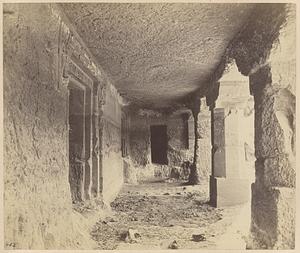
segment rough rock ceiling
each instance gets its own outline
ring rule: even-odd
[[[243,25],[248,18],[254,5],[250,4],[168,3],[129,4],[125,3],[70,3],[61,5],[64,11],[98,61],[111,78],[121,95],[130,101],[148,107],[166,107],[174,103],[202,86],[205,81],[215,70],[228,44]]]

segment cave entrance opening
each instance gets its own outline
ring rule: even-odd
[[[166,165],[168,164],[167,153],[168,144],[167,133],[167,126],[165,125],[152,125],[151,127],[150,125],[151,139],[151,155],[152,163]]]

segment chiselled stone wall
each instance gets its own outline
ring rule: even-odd
[[[167,115],[158,112],[145,110],[140,110],[137,112],[132,112],[130,115],[130,156],[135,165],[141,170],[150,170],[148,174],[145,172],[143,177],[152,176],[155,174],[163,176],[168,176],[172,167],[181,167],[184,161],[192,160],[193,154],[193,150],[188,149],[188,122],[181,114]],[[151,159],[151,151],[150,128],[151,125],[167,125],[168,147],[167,153],[168,161],[168,166],[159,166],[162,171],[161,174],[153,170]]]
[[[71,73],[74,80],[92,86],[99,83],[99,89],[89,89],[93,92],[93,97],[90,102],[98,105],[101,113],[101,105],[105,104],[105,87],[113,89],[106,76],[97,65],[77,34],[70,30],[62,14],[55,4],[4,4],[4,27],[3,31],[4,49],[4,179],[4,213],[5,247],[17,249],[69,249],[80,248],[89,249],[95,246],[91,240],[84,224],[81,224],[83,217],[73,211],[69,180],[68,141],[68,88]],[[99,171],[91,171],[91,165],[97,164],[97,160],[91,162],[91,154],[99,155],[98,145],[103,144],[103,177],[107,179],[107,183],[104,187],[103,196],[110,200],[111,194],[109,189],[119,189],[122,182],[122,169],[118,162],[121,158],[120,151],[120,99],[114,90],[112,95],[109,89],[106,99],[108,103],[103,108],[103,115],[94,110],[98,116],[93,115],[93,122],[103,126],[98,136],[94,135],[91,141],[93,149],[87,151],[85,158],[90,175],[98,175],[85,185],[87,194],[92,187],[93,196],[99,187],[98,177]],[[91,130],[87,129],[86,133],[97,132],[94,126]],[[118,161],[111,165],[110,160]]]
[[[102,165],[103,167],[102,176],[103,174],[103,192],[102,192],[104,201],[108,203],[114,199],[118,193],[123,183],[123,163],[121,151],[121,106],[118,100],[118,95],[116,91],[113,87],[109,87],[111,88],[106,90],[106,102],[103,108],[103,118],[102,122],[103,126],[102,157],[103,161]]]
[[[53,49],[57,44],[60,20],[52,15],[50,5],[8,5],[4,4],[4,88],[4,185],[5,189],[4,202],[5,248],[37,249],[78,247],[82,243],[82,239],[72,222],[72,207],[68,176],[67,146],[66,141],[68,137],[67,121],[67,89],[56,90],[57,81],[55,73],[57,66],[57,59]]]

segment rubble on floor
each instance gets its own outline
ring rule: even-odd
[[[163,181],[154,181],[138,185],[125,185],[122,191],[116,199],[111,205],[112,210],[114,213],[114,220],[104,219],[100,220],[94,225],[92,233],[93,238],[98,242],[98,249],[168,249],[172,243],[172,249],[180,248],[185,249],[215,248],[217,239],[224,233],[233,220],[236,209],[227,210],[211,207],[207,202],[207,198],[205,192],[207,187],[205,184],[198,186],[190,186],[184,185],[180,182],[167,183]]]

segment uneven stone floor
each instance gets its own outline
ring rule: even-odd
[[[168,246],[175,240],[179,249],[209,249],[226,248],[227,243],[226,240],[230,241],[230,248],[244,248],[244,244],[240,236],[236,236],[236,231],[232,232],[230,228],[236,220],[242,207],[238,206],[233,208],[214,208],[207,204],[207,189],[208,185],[192,186],[186,186],[179,182],[152,181],[137,185],[125,185],[117,198],[111,205],[114,216],[100,220],[96,223],[91,234],[94,240],[96,240],[100,249],[168,249]],[[125,242],[124,235],[128,229],[132,229],[137,230],[140,236],[135,242]],[[193,241],[192,234],[203,234],[205,240],[197,242]],[[238,242],[234,244],[234,238]]]

